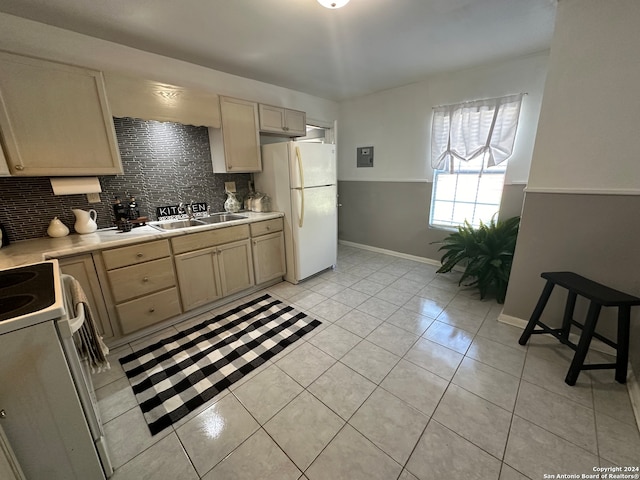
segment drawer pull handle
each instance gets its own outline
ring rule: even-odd
[[[6,412],[3,408],[1,411],[0,409],[0,418],[6,418],[7,414],[6,416]]]
[[[155,312],[155,308],[153,307],[152,306],[149,310],[149,313],[153,313]]]
[[[145,277],[142,278],[143,282],[148,282],[149,280],[149,278],[145,276]]]
[[[271,230],[271,228],[272,227],[268,226],[266,228],[267,231]]]
[[[143,253],[138,253],[137,252],[136,257],[141,258],[143,257]]]

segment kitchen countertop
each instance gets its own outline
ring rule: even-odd
[[[208,225],[197,226],[169,231],[161,231],[148,225],[134,228],[129,232],[122,232],[114,228],[100,229],[90,234],[73,234],[58,238],[51,238],[47,237],[14,242],[7,246],[0,248],[0,269],[4,269],[38,262],[49,259],[96,251],[146,241],[174,237],[209,230],[245,224],[282,217],[284,213],[278,212],[261,213],[241,211],[237,214],[248,217],[244,219]]]

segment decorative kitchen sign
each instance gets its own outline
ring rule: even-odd
[[[190,204],[193,216],[198,217],[207,216],[208,206],[206,202],[194,202],[189,204],[176,205],[157,207],[156,208],[157,219],[161,221],[164,220],[174,220],[183,219],[188,217],[187,208]]]

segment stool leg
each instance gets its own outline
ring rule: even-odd
[[[540,318],[545,307],[549,299],[555,284],[548,280],[543,290],[530,319],[519,340],[519,345],[525,345],[530,337],[534,329],[536,324]]]
[[[573,317],[577,296],[576,292],[569,291],[567,296],[567,300],[565,308],[562,326],[562,330],[561,339],[569,340],[569,337],[571,325],[571,321]]]
[[[619,306],[618,315],[617,348],[616,365],[615,380],[620,383],[626,383],[628,358],[629,340],[630,318],[630,306]]]
[[[601,305],[593,301],[591,301],[588,311],[587,316],[577,348],[577,349],[564,382],[571,386],[575,385],[585,359],[596,325],[600,311]]]

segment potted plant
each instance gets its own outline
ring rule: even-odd
[[[482,300],[490,292],[494,293],[498,303],[504,303],[511,269],[519,225],[520,217],[513,217],[503,221],[496,222],[493,217],[488,224],[480,223],[479,227],[475,228],[465,220],[464,225],[458,227],[458,231],[451,234],[442,241],[439,250],[446,251],[441,259],[442,266],[437,270],[438,274],[449,272],[461,262],[466,263],[465,269],[459,281],[459,286],[467,279],[473,280],[466,286],[477,286]]]

